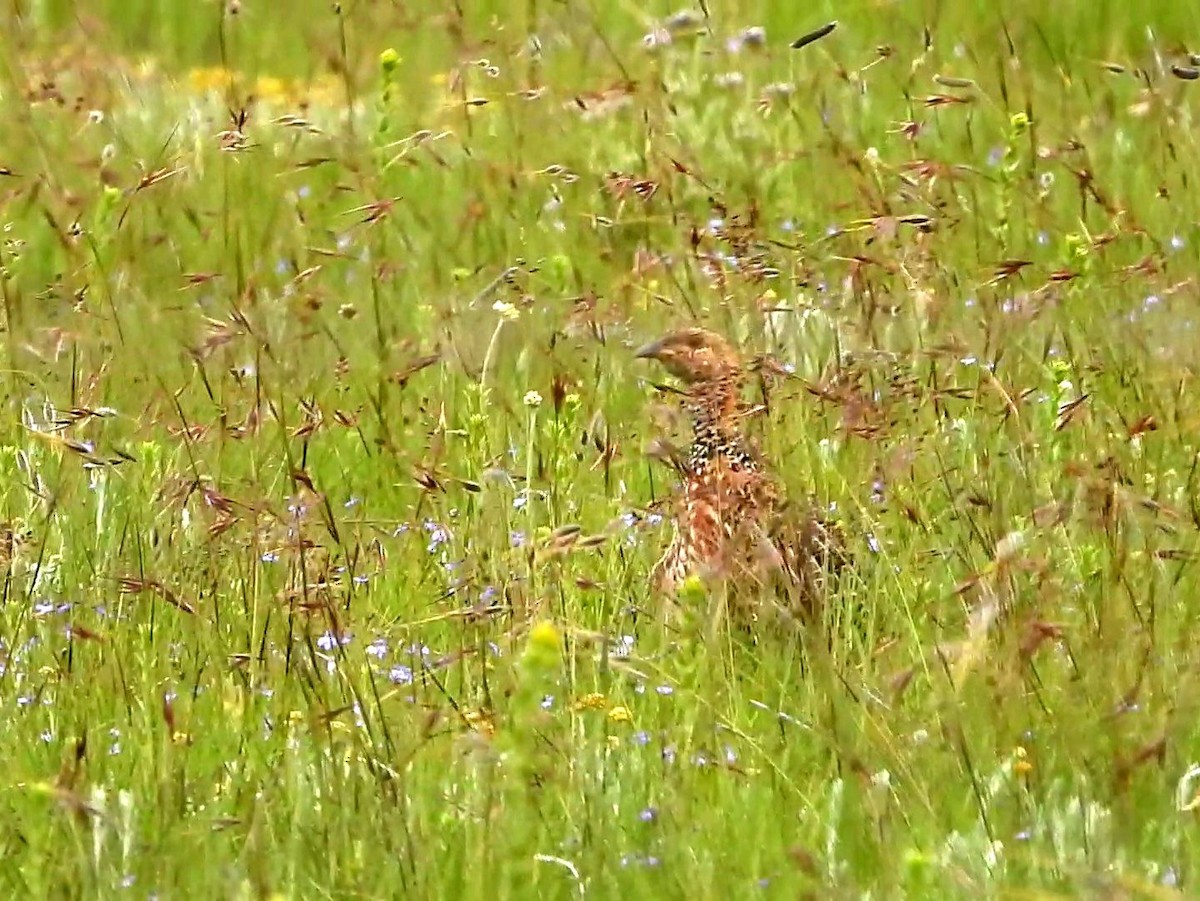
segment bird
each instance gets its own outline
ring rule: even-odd
[[[685,459],[678,461],[683,486],[676,505],[671,542],[652,570],[651,585],[660,593],[672,598],[695,577],[705,584],[720,580],[735,611],[757,621],[767,609],[802,618],[816,612],[834,576],[849,563],[841,528],[813,508],[789,503],[776,479],[748,442],[742,427],[741,391],[747,368],[732,343],[712,330],[686,326],[636,349],[635,358],[654,361],[683,384],[683,405],[691,420],[692,440]],[[772,594],[783,594],[782,602],[763,603]]]

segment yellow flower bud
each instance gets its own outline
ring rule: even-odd
[[[530,631],[524,654],[524,660],[527,665],[540,669],[550,669],[557,665],[560,659],[562,648],[562,634],[556,625],[548,621],[543,621],[534,625]]]
[[[396,68],[402,59],[394,48],[386,48],[380,55],[379,59],[380,65],[385,74],[391,74]]]

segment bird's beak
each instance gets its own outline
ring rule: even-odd
[[[646,359],[655,359],[661,354],[663,347],[663,340],[658,340],[643,345],[635,352],[635,358]]]

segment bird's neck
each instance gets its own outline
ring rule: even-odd
[[[740,378],[734,374],[692,384],[686,405],[692,420],[693,440],[689,455],[689,466],[694,472],[702,470],[714,461],[719,460],[743,470],[755,469],[756,465],[741,433],[739,417]]]

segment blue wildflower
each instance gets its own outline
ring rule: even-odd
[[[352,639],[352,633],[343,633],[339,636],[331,631],[327,631],[316,639],[316,646],[323,651],[329,652],[334,650],[338,647],[343,647],[350,643]]]

